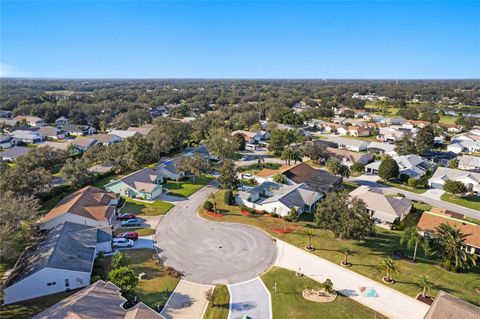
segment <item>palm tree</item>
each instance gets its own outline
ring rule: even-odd
[[[307,234],[308,240],[308,244],[306,248],[308,250],[312,250],[315,248],[312,245],[311,241],[313,236],[314,236],[314,232],[310,229],[305,232],[306,236]]]
[[[428,291],[432,290],[434,287],[433,283],[429,280],[429,277],[423,275],[419,277],[417,281],[417,285],[422,289],[422,297],[425,298]]]
[[[348,247],[344,247],[340,249],[340,251],[344,256],[344,260],[342,262],[343,265],[350,265],[350,263],[348,261],[348,257],[352,255],[354,253],[352,249]]]
[[[425,239],[418,231],[415,225],[411,227],[406,229],[403,234],[401,238],[400,242],[403,246],[405,243],[407,247],[410,248],[414,245],[414,249],[413,262],[415,262],[418,246],[420,243],[420,247],[424,250],[422,251],[427,252],[428,248],[428,246],[427,248],[428,243]]]
[[[430,250],[431,254],[439,257],[442,261],[442,266],[450,270],[468,269],[472,266],[476,265],[476,262],[473,256],[465,251],[465,238],[470,235],[462,233],[459,228],[457,228],[449,224],[443,223],[435,229],[435,237],[431,242],[431,246]]]
[[[208,195],[210,196],[208,196],[210,201],[211,201],[213,205],[213,210],[215,214],[217,211],[216,202],[216,198],[214,193],[213,192]]]
[[[381,270],[385,272],[385,278],[384,276],[385,281],[389,282],[393,282],[393,280],[391,276],[393,272],[398,272],[398,268],[395,264],[392,258],[389,257],[384,259],[383,258],[382,262],[379,267],[380,267]]]
[[[330,279],[326,279],[322,284],[321,282],[321,287],[324,291],[324,292],[328,294],[332,294],[335,290],[333,288],[333,283]]]

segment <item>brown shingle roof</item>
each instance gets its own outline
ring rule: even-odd
[[[437,227],[444,223],[448,224],[460,229],[463,234],[468,235],[465,240],[465,243],[471,246],[480,248],[480,225],[475,224],[464,219],[464,215],[457,214],[444,209],[438,208],[433,208],[428,212],[424,212],[421,217],[416,227],[421,231],[422,231],[434,234]]]
[[[480,319],[480,308],[463,300],[453,296],[441,290],[437,297],[434,301],[424,318],[425,319]]]
[[[108,192],[92,186],[88,186],[65,197],[46,215],[41,220],[42,223],[53,219],[66,213],[69,213],[100,221],[108,220],[114,212],[115,208],[108,205],[111,200],[116,198],[116,194]]]

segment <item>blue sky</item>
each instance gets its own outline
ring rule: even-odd
[[[2,76],[81,78],[388,78],[392,79],[413,78],[480,78],[480,2],[446,1],[409,2],[381,1],[370,2],[324,1],[212,2],[202,1],[186,2],[146,1],[140,2],[118,1],[77,1],[48,2],[7,1],[1,0],[1,62]]]

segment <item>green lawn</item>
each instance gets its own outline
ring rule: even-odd
[[[439,123],[446,124],[455,124],[455,123],[457,119],[457,117],[455,116],[440,116],[440,120]]]
[[[215,287],[215,298],[213,302],[209,302],[208,307],[203,318],[204,319],[225,319],[228,317],[230,297],[227,286],[223,285],[219,285]]]
[[[15,304],[8,305],[0,307],[0,318],[5,319],[30,319],[35,315],[39,313],[52,306],[63,299],[78,291],[79,290],[75,290],[68,293],[62,293],[56,294],[34,299],[27,301]]]
[[[401,184],[388,181],[378,181],[378,183],[393,187],[403,190],[419,194],[425,193],[428,190],[421,185],[419,185],[415,188],[412,188],[408,186]]]
[[[175,205],[168,202],[161,201],[157,200],[151,203],[140,201],[135,200],[130,198],[122,198],[125,200],[125,204],[120,213],[133,213],[139,215],[150,216],[154,216],[163,215]]]
[[[178,182],[174,181],[170,181],[163,185],[165,188],[169,189],[169,195],[185,198],[188,197],[210,182],[212,179],[211,177],[203,176],[196,176],[194,181],[192,177]]]
[[[122,228],[120,227],[113,232],[114,236],[116,236],[121,233],[129,231],[133,231],[137,232],[139,236],[147,236],[155,234],[156,230],[152,228]]]
[[[277,319],[295,319],[316,318],[347,319],[353,318],[358,319],[364,318],[366,319],[375,318],[380,319],[385,317],[362,305],[354,300],[339,294],[334,302],[326,303],[319,303],[306,300],[302,296],[302,291],[308,287],[310,288],[319,286],[317,282],[307,277],[297,277],[294,272],[282,268],[274,267],[261,277],[271,294],[272,299],[273,317]],[[276,282],[277,287],[276,292],[273,289]]]
[[[359,185],[353,182],[345,181],[343,183],[344,188],[349,192],[350,192],[354,190],[359,187]]]
[[[289,223],[280,218],[276,218],[257,214],[247,216],[241,215],[239,207],[226,205],[223,201],[223,190],[217,194],[217,206],[225,215],[221,218],[213,218],[201,212],[202,217],[213,221],[242,223],[251,225],[259,228],[274,236],[302,249],[306,246],[308,239],[306,231],[311,229],[314,234],[312,241],[313,246],[317,248],[313,253],[332,262],[337,263],[341,260],[343,255],[339,250],[343,247],[350,247],[356,254],[349,259],[353,264],[350,269],[374,280],[381,282],[382,275],[378,270],[378,266],[384,258],[392,255],[394,251],[401,250],[408,255],[413,255],[413,250],[400,246],[400,239],[403,232],[384,229],[377,227],[377,235],[361,241],[341,240],[334,238],[331,232],[317,228],[311,220],[311,215],[304,214],[299,222]],[[415,283],[418,277],[424,274],[439,288],[470,302],[480,305],[480,294],[475,292],[475,288],[480,287],[480,265],[462,273],[452,273],[437,267],[435,260],[426,256],[420,251],[417,255],[417,263],[413,264],[403,261],[395,261],[400,271],[392,275],[397,282],[391,287],[413,297],[420,291]],[[282,229],[294,226],[294,231],[287,234],[279,234],[273,231],[276,227]],[[414,223],[420,213],[410,216],[411,221],[405,221],[409,225]],[[418,208],[428,209],[426,205]]]
[[[457,197],[453,195],[446,193],[441,196],[442,200],[450,203],[462,206],[480,211],[480,197],[478,196],[469,196]]]
[[[105,185],[109,183],[113,180],[117,180],[122,178],[126,175],[124,174],[110,174],[92,183],[92,186],[103,189]]]
[[[154,309],[158,305],[156,304],[163,306],[177,285],[180,279],[169,276],[156,264],[152,257],[155,251],[150,249],[140,249],[136,250],[130,250],[127,252],[127,256],[129,264],[137,275],[140,273],[146,273],[142,280],[140,280],[135,290],[138,299]],[[108,271],[111,257],[105,257],[106,270]]]

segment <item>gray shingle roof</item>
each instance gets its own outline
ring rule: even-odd
[[[0,157],[3,158],[10,158],[15,159],[20,156],[27,154],[29,149],[27,147],[19,146],[15,146],[13,147],[8,149],[0,153]]]
[[[11,274],[7,280],[5,287],[8,287],[33,274],[46,267],[60,269],[83,272],[90,272],[92,268],[95,255],[95,249],[97,241],[97,228],[84,225],[66,222],[46,232],[39,237],[35,244],[27,248],[16,264]]]

